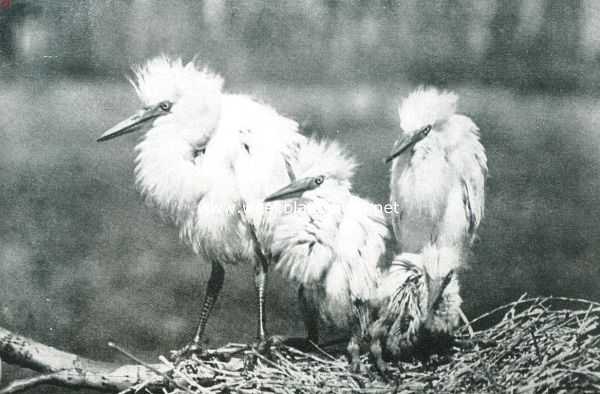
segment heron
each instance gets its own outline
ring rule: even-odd
[[[223,78],[192,61],[184,65],[182,60],[159,56],[134,69],[135,78],[131,81],[143,106],[140,111],[106,131],[97,141],[106,141],[137,130],[148,129],[135,148],[137,154],[135,172],[136,184],[146,199],[173,220],[179,230],[180,238],[212,266],[200,312],[200,318],[193,340],[172,356],[179,358],[193,352],[201,352],[203,338],[207,322],[224,282],[225,275],[224,264],[248,263],[254,265],[258,308],[257,338],[260,342],[267,338],[264,292],[269,257],[262,242],[267,241],[274,216],[259,210],[246,210],[247,206],[261,204],[268,192],[289,182],[289,161],[304,138],[298,131],[298,123],[279,114],[272,108],[245,95],[223,93]]]
[[[462,302],[456,270],[460,267],[460,250],[455,247],[438,247],[429,243],[419,254],[403,253],[396,255],[392,263],[381,275],[375,295],[371,300],[371,307],[375,316],[369,328],[371,343],[370,351],[375,361],[376,367],[383,373],[387,367],[383,359],[384,355],[389,359],[405,359],[412,355],[424,356],[433,351],[437,344],[447,343],[452,333],[460,322],[460,307]]]
[[[402,133],[387,161],[392,163],[390,187],[391,191],[390,202],[399,211],[391,217],[398,248],[402,252],[419,253],[425,245],[432,242],[439,246],[456,246],[464,251],[471,245],[484,213],[484,192],[487,169],[487,160],[484,148],[480,141],[479,129],[469,117],[456,113],[458,96],[454,93],[433,88],[418,88],[402,101],[398,111]]]
[[[354,371],[360,369],[359,354],[362,339],[366,333],[370,319],[368,301],[373,296],[381,263],[384,264],[385,240],[388,236],[388,231],[382,211],[365,199],[359,197],[351,192],[351,182],[357,163],[335,142],[311,138],[300,149],[293,166],[296,179],[288,185],[270,195],[265,202],[288,201],[287,214],[282,215],[276,225],[271,246],[277,269],[292,282],[299,285],[298,293],[308,340],[318,344],[319,334],[319,318],[329,325],[350,331],[350,339],[347,348]]]

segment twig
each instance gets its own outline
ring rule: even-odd
[[[179,384],[166,373],[161,371],[145,362],[134,355],[117,344],[111,341],[107,342],[107,346],[118,351],[131,360],[140,365],[143,366],[161,376],[164,378],[176,387],[187,392],[191,394],[191,393],[188,389],[184,387]]]
[[[464,324],[467,329],[470,336],[472,339],[475,335],[475,333],[466,315],[465,315],[463,310],[460,307],[458,308],[459,314]]]
[[[336,358],[331,355],[323,349],[317,344],[314,341],[310,340],[309,339],[309,343],[318,351],[323,355],[327,357],[332,360],[336,360]]]
[[[540,349],[536,338],[535,333],[532,327],[529,327],[529,329],[533,342],[538,360],[541,365],[542,363],[542,358]]]
[[[547,298],[523,298],[500,307],[479,317],[478,320],[503,311],[494,325],[475,331],[470,338],[464,328],[464,341],[482,345],[452,347],[450,356],[441,355],[428,362],[411,361],[389,365],[388,382],[381,381],[370,372],[366,374],[353,374],[348,363],[339,353],[321,352],[309,353],[285,346],[274,349],[270,359],[254,352],[256,362],[251,370],[241,368],[242,360],[238,353],[248,346],[243,344],[229,345],[203,353],[202,357],[185,360],[175,368],[168,360],[161,358],[167,365],[155,366],[161,374],[140,366],[125,366],[126,376],[116,366],[104,367],[84,363],[77,356],[58,351],[46,353],[68,362],[49,360],[22,343],[20,337],[4,337],[0,329],[0,356],[13,363],[22,346],[34,356],[27,361],[30,367],[44,373],[30,384],[50,383],[64,386],[67,378],[71,379],[70,387],[100,387],[96,384],[102,376],[121,385],[103,389],[115,391],[130,388],[130,392],[140,390],[153,394],[174,394],[182,391],[163,377],[162,373],[170,370],[169,376],[192,392],[211,394],[223,392],[255,393],[261,391],[280,393],[311,392],[315,393],[336,392],[370,393],[407,392],[456,392],[467,393],[492,392],[521,392],[526,391],[553,392],[569,390],[592,391],[600,389],[600,308],[591,303],[559,297]],[[27,380],[14,382],[3,390],[29,386]],[[575,310],[553,308],[565,302],[573,303]],[[360,361],[372,372],[374,367],[364,354]],[[55,370],[48,369],[50,364],[64,369]],[[74,361],[85,374],[72,367]],[[146,376],[129,375],[134,370]],[[220,361],[227,355],[228,362]],[[20,365],[27,365],[22,359]]]

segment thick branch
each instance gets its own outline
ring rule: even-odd
[[[41,375],[30,378],[27,378],[14,381],[10,383],[4,388],[0,392],[0,393],[5,394],[17,393],[39,385],[44,384],[51,384],[55,379],[55,374],[48,374],[44,375]]]
[[[143,366],[137,365],[120,365],[87,359],[71,353],[65,352],[18,335],[0,327],[0,358],[5,362],[34,370],[43,374],[37,377],[17,381],[0,390],[0,394],[15,393],[40,384],[47,383],[70,387],[89,388],[107,391],[121,391],[138,384],[145,382],[150,386],[167,385],[163,376]],[[158,364],[152,366],[160,371],[167,371],[169,367],[163,364]]]

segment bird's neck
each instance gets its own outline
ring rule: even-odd
[[[177,221],[183,220],[186,213],[191,211],[191,206],[199,201],[205,192],[205,183],[202,179],[204,175],[200,167],[195,164],[195,147],[183,139],[173,138],[176,130],[170,130],[170,125],[164,125],[150,131],[136,147],[137,154],[135,171],[136,175],[136,182],[143,195]]]
[[[431,145],[422,145],[413,152],[406,154],[398,159],[392,169],[391,183],[392,201],[397,203],[405,210],[414,210],[434,217],[442,212],[445,207],[445,198],[449,184],[449,178],[453,175],[445,154],[444,150]]]

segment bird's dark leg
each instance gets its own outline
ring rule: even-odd
[[[298,290],[298,297],[304,321],[304,323],[308,341],[318,344],[319,338],[319,329],[318,312],[311,303],[308,302],[305,295],[305,288],[301,285]]]
[[[211,274],[207,284],[207,288],[201,311],[199,324],[195,335],[193,339],[193,343],[199,345],[201,342],[209,316],[221,290],[223,285],[225,273],[223,266],[219,263],[213,263],[212,265]]]
[[[287,346],[295,348],[302,351],[308,351],[315,350],[315,346],[318,345],[319,333],[318,312],[310,302],[309,303],[305,296],[305,290],[303,286],[300,286],[298,290],[298,297],[307,335],[306,337],[273,336],[269,338],[268,342],[271,344],[283,344]]]
[[[217,262],[213,262],[209,279],[207,285],[205,296],[203,302],[198,326],[192,342],[180,350],[172,353],[172,358],[178,359],[190,354],[201,352],[202,345],[201,343],[209,316],[221,290],[224,280],[225,272],[223,266]]]

